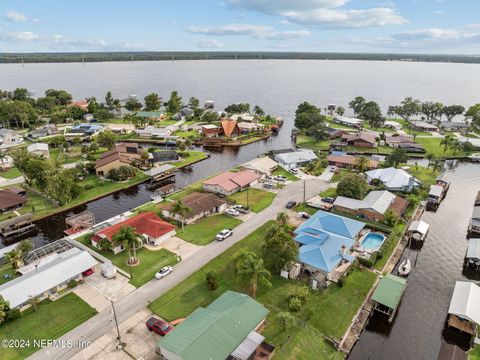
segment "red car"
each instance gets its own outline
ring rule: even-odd
[[[154,332],[162,336],[164,336],[174,329],[172,325],[165,321],[152,317],[147,320],[146,325],[149,330]]]
[[[93,269],[89,268],[91,269],[88,269],[81,274],[84,276],[91,276],[89,275],[93,274]]]

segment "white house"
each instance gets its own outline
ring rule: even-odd
[[[49,159],[49,148],[48,144],[44,143],[32,143],[34,144],[30,144],[27,148],[27,152],[33,154],[40,156],[42,156],[47,159]]]
[[[22,143],[24,139],[21,135],[14,131],[9,129],[0,129],[0,145],[10,146]]]
[[[271,175],[274,170],[278,167],[278,163],[267,156],[263,156],[263,157],[256,158],[248,162],[241,165],[241,167],[245,169],[249,169],[263,175]]]
[[[290,152],[286,152],[277,154],[274,154],[273,159],[286,168],[289,169],[297,168],[303,166],[308,163],[318,158],[312,150],[302,149],[298,149],[300,150]]]
[[[367,177],[367,181],[371,183],[372,181],[377,180],[381,182],[385,187],[385,188],[390,191],[411,192],[414,188],[418,188],[422,183],[403,169],[397,169],[393,167],[377,169],[365,172]]]

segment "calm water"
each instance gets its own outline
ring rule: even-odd
[[[114,96],[123,99],[134,93],[140,98],[153,91],[166,98],[173,89],[178,90],[185,100],[192,96],[198,97],[201,101],[214,99],[219,110],[231,103],[243,101],[262,106],[266,112],[284,117],[285,125],[277,137],[238,149],[226,148],[223,152],[213,153],[210,159],[194,165],[192,174],[177,174],[177,186],[181,187],[251,159],[270,149],[288,147],[295,108],[301,101],[308,101],[323,107],[330,103],[345,106],[357,94],[376,101],[384,108],[397,103],[407,96],[467,106],[477,102],[480,91],[480,65],[394,62],[316,61],[291,61],[250,60],[246,61],[196,61],[116,63],[64,64],[27,64],[24,68],[17,64],[0,65],[0,89],[27,87],[40,97],[47,88],[62,88],[72,92],[76,100],[92,95],[101,100],[109,89]],[[351,359],[435,359],[440,345],[446,313],[455,281],[462,278],[462,264],[466,246],[465,235],[474,195],[480,189],[480,166],[462,165],[448,174],[452,184],[449,194],[436,213],[425,213],[424,218],[431,226],[430,233],[421,251],[412,251],[412,257],[418,255],[416,265],[409,277],[407,290],[392,327],[381,326],[372,322],[362,335],[351,355]],[[144,184],[94,202],[74,210],[78,212],[88,209],[95,213],[99,222],[119,213],[149,201],[151,193]],[[63,237],[64,215],[57,215],[39,223],[40,233],[34,238],[38,244]]]

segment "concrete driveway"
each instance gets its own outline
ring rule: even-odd
[[[202,248],[202,246],[189,243],[175,236],[173,236],[161,244],[158,249],[164,248],[176,254],[181,256],[182,260],[184,260],[193,255]],[[155,248],[150,248],[148,249],[155,250]]]
[[[100,271],[96,271],[91,275],[85,278],[85,283],[87,284],[94,290],[109,301],[112,300],[117,301],[125,297],[136,289],[134,286],[129,283],[127,278],[121,275],[117,272],[116,277],[112,279],[108,279],[101,275]]]

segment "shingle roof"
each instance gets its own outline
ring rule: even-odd
[[[269,174],[271,170],[272,169],[277,167],[278,163],[267,156],[262,156],[264,157],[257,158],[250,161],[242,165],[242,167],[261,172],[265,174]]]
[[[358,157],[351,155],[330,155],[326,157],[329,162],[331,162],[340,163],[351,166],[355,166],[357,162]],[[369,159],[369,164],[370,168],[375,168],[378,166],[379,162],[378,160]]]
[[[214,185],[222,187],[225,191],[231,191],[237,188],[247,186],[251,183],[260,178],[261,176],[251,170],[244,170],[237,172],[230,172],[228,171],[207,180],[202,183],[208,185]]]
[[[49,149],[49,148],[48,144],[44,143],[35,143],[28,145],[27,150],[29,152],[38,151],[36,150],[44,151],[48,151]]]
[[[287,152],[279,154],[276,155],[277,158],[281,159],[282,162],[286,164],[291,164],[310,161],[317,159],[317,157],[313,151],[311,150],[302,149],[295,151],[291,152]]]
[[[17,194],[16,192],[7,189],[5,190],[0,190],[0,209],[5,209],[9,208],[26,203],[26,198],[22,196]]]
[[[403,293],[406,287],[406,280],[400,277],[391,274],[387,274],[381,279],[380,279],[377,287],[374,292],[372,296],[372,300],[384,305],[392,309],[396,309],[400,302]]]
[[[198,308],[171,332],[158,342],[159,347],[179,356],[183,360],[197,360],[202,359],[225,360],[261,322],[269,312],[265,307],[248,296],[244,294],[231,291],[226,291],[206,308]]]
[[[378,169],[365,172],[366,175],[371,179],[378,179],[388,188],[403,188],[408,186],[411,178],[414,177],[402,169],[397,169],[393,167],[388,168]],[[419,183],[419,180],[414,179],[415,182]]]
[[[238,129],[237,122],[234,120],[225,120],[221,121],[221,126],[225,135],[225,136],[229,137],[236,131],[238,132],[239,130]]]
[[[187,206],[191,209],[191,213],[187,214],[187,218],[195,216],[204,212],[220,206],[227,203],[214,194],[208,193],[193,192],[181,199],[182,203]],[[161,205],[161,208],[168,210],[170,210],[174,204],[171,202],[167,204]]]
[[[137,143],[119,143],[113,148],[101,154],[100,158],[95,162],[95,168],[103,166],[114,161],[119,160],[127,164],[131,164],[131,160],[127,154],[141,154],[144,150],[139,147]]]
[[[175,226],[163,220],[153,212],[145,212],[134,216],[126,220],[97,232],[92,238],[92,240],[97,242],[104,238],[111,240],[113,239],[114,235],[118,233],[122,227],[133,227],[138,235],[146,234],[154,238],[158,238],[176,229]]]

